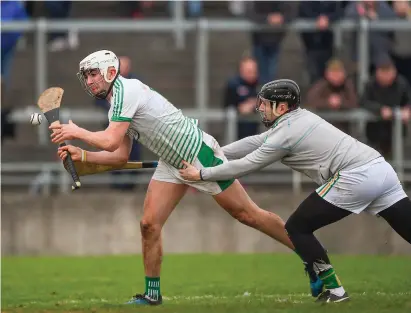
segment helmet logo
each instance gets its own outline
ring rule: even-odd
[[[271,96],[271,98],[279,100],[284,100],[295,99],[295,96],[289,93],[287,94],[275,94]]]

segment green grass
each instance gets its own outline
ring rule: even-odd
[[[121,305],[134,294],[143,291],[144,279],[141,256],[79,257],[10,257],[2,258],[2,312],[102,312],[176,312],[180,313],[223,312],[271,312],[299,312],[328,312],[331,306],[333,312],[359,312],[363,313],[388,312],[411,312],[411,257],[365,256],[333,256],[332,259],[341,280],[351,297],[351,301],[346,303],[322,305],[315,303],[308,293],[308,278],[304,275],[301,262],[295,255],[259,254],[257,255],[168,255],[164,257],[161,284],[162,294],[166,299],[163,306],[139,308]]]

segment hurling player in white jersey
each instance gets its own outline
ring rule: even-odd
[[[295,249],[286,233],[283,220],[275,214],[260,209],[249,197],[238,181],[233,179],[210,182],[195,182],[184,180],[179,173],[184,159],[201,168],[212,167],[227,161],[218,143],[213,137],[197,128],[197,121],[186,117],[166,99],[158,93],[136,79],[127,79],[119,76],[119,60],[112,51],[102,50],[91,54],[80,62],[78,76],[84,88],[91,96],[109,101],[111,105],[108,115],[110,122],[108,128],[102,131],[94,132],[81,128],[72,122],[51,128],[55,131],[52,136],[52,142],[57,143],[66,140],[78,139],[101,150],[97,152],[86,151],[70,145],[58,149],[60,158],[65,159],[68,151],[74,161],[80,161],[98,164],[112,164],[127,163],[129,156],[132,139],[136,139],[159,157],[159,163],[149,185],[144,203],[144,212],[140,223],[141,229],[144,265],[146,278],[145,293],[134,296],[130,303],[141,304],[162,304],[160,289],[160,273],[162,254],[161,229],[176,206],[185,194],[190,185],[202,192],[212,195],[218,204],[237,220],[266,234],[292,249]]]

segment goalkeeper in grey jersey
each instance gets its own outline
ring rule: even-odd
[[[318,274],[326,289],[318,296],[318,301],[339,302],[350,299],[341,284],[324,249],[313,234],[318,229],[335,222],[353,213],[358,214],[363,211],[383,217],[400,236],[411,244],[411,203],[403,189],[397,175],[391,166],[377,151],[339,130],[315,114],[300,108],[300,89],[294,81],[284,79],[271,82],[263,86],[258,96],[257,109],[261,113],[264,125],[270,128],[267,132],[259,135],[248,137],[223,147],[224,154],[231,161],[214,167],[198,169],[185,161],[186,168],[179,171],[184,179],[210,181],[237,178],[260,169],[274,162],[279,161],[291,168],[308,176],[320,186],[303,202],[287,221],[286,230],[298,253],[305,263]]]

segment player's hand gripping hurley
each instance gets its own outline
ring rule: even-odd
[[[38,106],[45,116],[50,126],[51,125],[60,125],[59,116],[59,111],[64,90],[58,87],[53,87],[44,91],[40,96],[38,100]],[[71,157],[69,153],[64,162],[65,167],[71,175],[75,185],[72,185],[72,190],[80,189],[81,183],[75,166]],[[66,145],[64,142],[59,144],[61,147]]]

